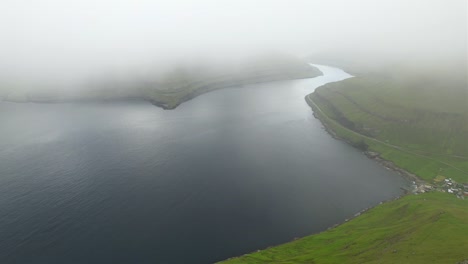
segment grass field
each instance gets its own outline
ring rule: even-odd
[[[468,200],[457,199],[455,196],[444,193],[435,192],[418,195],[406,196],[398,200],[380,205],[357,217],[344,224],[316,235],[309,236],[289,243],[222,262],[226,264],[232,264],[249,263],[253,264],[268,263],[456,263],[468,258],[468,209]]]
[[[455,85],[420,81],[415,82],[378,77],[356,77],[340,82],[329,84],[319,88],[308,98],[321,110],[317,113],[322,122],[326,122],[337,135],[354,143],[363,142],[372,150],[381,153],[382,157],[411,172],[426,180],[430,181],[439,175],[450,177],[459,182],[468,182],[468,115],[468,100],[466,88]]]

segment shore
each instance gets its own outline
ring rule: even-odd
[[[464,184],[456,182],[450,178],[435,179],[433,184],[422,178],[398,166],[393,162],[384,158],[376,150],[369,150],[367,144],[360,145],[356,143],[364,142],[358,135],[362,136],[368,140],[372,139],[356,132],[343,134],[352,134],[351,138],[340,136],[337,131],[348,130],[337,124],[330,124],[328,118],[314,102],[310,102],[306,95],[306,101],[312,109],[314,117],[319,119],[327,133],[333,137],[359,149],[368,157],[388,169],[394,171],[411,182],[412,186],[411,190],[403,189],[405,193],[389,200],[383,201],[375,206],[363,209],[341,223],[333,225],[324,231],[279,245],[271,247],[220,262],[228,264],[259,263],[362,263],[380,260],[384,263],[426,263],[431,262],[435,259],[462,263],[468,259],[468,255],[464,254],[465,237],[459,233],[466,232],[468,227],[465,195],[468,190]],[[456,229],[448,231],[446,221],[453,223],[458,223]],[[450,246],[442,246],[440,241],[451,241]],[[414,243],[420,241],[425,243]]]
[[[468,186],[465,184],[457,182],[448,176],[448,178],[440,175],[430,180],[422,178],[397,165],[392,161],[383,157],[378,151],[374,149],[370,150],[370,145],[380,144],[387,147],[401,151],[406,154],[418,156],[430,160],[435,160],[426,156],[406,150],[404,148],[387,143],[352,130],[349,128],[332,119],[323,112],[309,94],[305,99],[309,106],[312,108],[314,117],[320,120],[325,130],[335,139],[343,141],[360,150],[369,158],[374,160],[388,169],[396,172],[403,177],[411,181],[413,185],[411,190],[406,190],[408,193],[417,194],[433,191],[445,192],[453,194],[463,200],[468,193]],[[345,136],[340,136],[337,131],[339,131]]]
[[[127,81],[102,80],[76,90],[65,91],[59,87],[38,88],[32,87],[10,87],[0,90],[0,100],[18,103],[61,103],[65,102],[102,101],[120,101],[128,99],[138,99],[147,101],[166,110],[174,109],[181,104],[202,94],[224,88],[279,81],[318,77],[324,73],[302,60],[288,55],[272,55],[270,56],[253,59],[235,67],[229,64],[215,69],[208,67],[187,68],[181,67],[157,77]]]
[[[428,183],[416,175],[405,170],[397,166],[391,161],[385,159],[380,156],[380,153],[372,151],[362,151],[368,158],[373,160],[377,162],[383,166],[389,169],[398,173],[398,174],[420,186],[427,184]],[[313,116],[321,122],[325,130],[330,135],[334,138],[341,141],[345,142],[350,145],[355,147],[353,143],[347,139],[339,136],[330,128],[328,124],[321,119],[319,115],[318,116],[314,110]]]

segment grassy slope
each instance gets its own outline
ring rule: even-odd
[[[444,82],[425,76],[416,77],[410,74],[402,77],[374,74],[369,74],[363,77],[358,77],[320,87],[306,99],[316,115],[333,133],[355,145],[367,145],[371,150],[379,152],[382,157],[430,182],[437,176],[451,177],[458,182],[468,182],[468,143],[466,139],[468,132],[468,101],[466,84],[448,81]],[[451,194],[436,192],[417,195],[410,195],[397,200],[383,204],[344,224],[319,234],[309,236],[299,240],[223,262],[231,264],[242,263],[454,263],[468,259],[468,200],[461,200]]]
[[[450,177],[459,182],[468,182],[468,143],[465,139],[468,134],[468,102],[465,88],[454,85],[447,89],[439,83],[419,81],[419,83],[374,76],[370,77],[358,77],[320,87],[310,98],[323,112],[325,116],[321,115],[321,120],[327,123],[339,136],[354,142],[363,141],[373,150],[381,153],[382,157],[393,162],[397,165],[429,181],[439,175]],[[387,145],[361,137],[339,126],[344,126],[351,130],[386,143]],[[399,146],[399,149],[388,145]]]
[[[468,245],[468,201],[459,199],[454,196],[443,193],[425,193],[427,194],[407,196],[395,201],[378,206],[344,224],[316,235],[310,236],[282,245],[222,262],[227,264],[250,263],[390,263],[455,263],[468,258],[468,253],[466,245]]]

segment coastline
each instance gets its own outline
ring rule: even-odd
[[[402,194],[386,200],[384,200],[373,206],[367,207],[357,212],[350,217],[345,219],[341,222],[333,225],[319,232],[310,234],[304,237],[294,238],[293,240],[276,245],[274,245],[238,256],[235,256],[221,261],[216,263],[228,262],[244,256],[247,256],[254,253],[280,246],[293,242],[294,242],[309,236],[313,236],[321,234],[336,228],[345,224],[352,220],[357,218],[368,212],[368,211],[381,205],[396,201],[406,196],[413,194],[414,190],[418,189],[417,187],[412,190],[407,190],[402,187],[400,188],[405,192]],[[415,175],[397,166],[392,162],[381,158],[379,153],[374,154],[371,152],[365,151],[362,153],[370,159],[375,161],[384,167],[391,170],[396,172],[403,177],[417,184],[416,186],[423,186],[426,182]],[[357,148],[351,142],[344,138],[340,137],[317,115],[315,110],[312,109],[314,117],[320,121],[323,127],[328,134],[335,139],[341,141],[345,142],[351,146]]]
[[[173,110],[183,103],[191,100],[203,94],[217,90],[226,88],[239,87],[246,85],[251,85],[265,83],[313,78],[324,75],[318,68],[310,65],[310,71],[303,73],[298,73],[297,76],[283,76],[279,74],[266,77],[259,77],[256,79],[242,80],[237,83],[231,83],[227,82],[212,86],[210,85],[196,89],[189,90],[187,93],[181,96],[173,95],[165,96],[167,95],[160,96],[163,98],[171,98],[168,100],[157,98],[159,96],[141,95],[134,95],[119,97],[112,97],[80,98],[66,97],[59,95],[54,95],[50,97],[38,97],[36,98],[26,94],[17,98],[15,97],[4,96],[1,101],[16,103],[26,103],[49,104],[69,103],[92,102],[107,102],[131,100],[139,100],[146,101],[165,110]]]
[[[406,190],[410,193],[415,193],[419,190],[423,190],[429,183],[420,177],[415,174],[408,171],[398,166],[393,162],[389,160],[382,158],[381,154],[375,151],[364,150],[360,148],[353,142],[351,140],[344,137],[340,137],[326,121],[322,115],[324,115],[315,103],[310,97],[311,94],[309,94],[304,97],[306,102],[311,108],[313,112],[313,116],[320,121],[326,132],[335,139],[345,142],[351,146],[357,149],[362,151],[368,158],[375,161],[384,167],[388,169],[396,172],[400,175],[408,180],[413,182],[414,187],[413,190]]]
[[[365,147],[360,146],[350,138],[339,136],[339,131],[335,131],[327,119],[328,118],[306,94],[305,101],[311,107],[314,117],[319,120],[327,133],[335,139],[345,142],[359,150],[370,159],[382,166],[397,173],[402,177],[412,182],[412,190],[407,190],[402,187],[404,193],[364,209],[356,213],[342,222],[333,225],[324,230],[304,237],[296,238],[290,241],[224,260],[216,263],[236,264],[253,263],[272,263],[280,260],[292,263],[300,259],[300,263],[310,263],[302,261],[307,259],[311,263],[321,263],[319,259],[331,264],[330,259],[341,258],[355,261],[352,263],[362,263],[361,252],[352,249],[355,245],[365,243],[362,241],[358,243],[350,237],[354,234],[359,240],[363,236],[369,235],[368,239],[372,241],[373,223],[379,228],[390,228],[389,233],[376,241],[380,245],[385,245],[381,251],[362,246],[366,250],[374,253],[376,258],[381,258],[383,254],[388,254],[384,259],[390,260],[401,257],[404,250],[414,252],[419,247],[426,249],[426,247],[404,242],[409,240],[400,241],[400,237],[409,237],[409,239],[418,239],[425,232],[421,230],[438,224],[444,227],[444,223],[439,223],[438,219],[442,216],[464,221],[465,217],[460,216],[453,212],[448,211],[452,204],[449,200],[454,199],[462,204],[456,210],[463,210],[465,201],[458,196],[450,195],[448,190],[444,190],[436,182],[432,184],[418,176],[398,166],[393,162],[382,157],[380,153],[369,150]],[[402,218],[410,219],[410,222],[404,220],[401,225],[402,230],[408,227],[411,232],[398,230],[398,224],[379,224],[393,218],[398,223],[397,219]],[[459,242],[464,240],[457,235],[463,228],[456,232],[451,232],[440,234],[436,227],[435,233],[448,238],[453,238]],[[440,248],[436,234],[436,239],[430,238],[432,244],[437,246],[437,250],[448,251],[452,250],[458,254],[461,252],[458,247],[451,248],[447,247]],[[420,214],[407,212],[408,208],[415,210],[424,204],[432,207],[426,211],[421,210]],[[433,256],[438,254],[425,254],[424,258],[412,256],[412,260],[424,259],[424,263]],[[365,231],[350,231],[357,230],[353,226],[360,225]],[[336,244],[340,245],[334,251],[330,251]],[[330,244],[324,251],[323,243]],[[382,210],[388,210],[386,215],[382,214]],[[430,199],[436,204],[425,202]],[[382,218],[376,223],[371,220]],[[396,260],[389,263],[402,263]],[[425,234],[423,239],[427,239],[429,235]],[[451,182],[455,183],[450,178],[445,180]]]
[[[391,170],[396,172],[405,178],[418,184],[419,185],[426,184],[428,183],[416,175],[395,165],[392,161],[382,158],[378,152],[370,151],[363,151],[363,153],[370,159],[375,161],[384,167]],[[313,110],[313,116],[320,121],[326,132],[335,139],[345,142],[349,145],[358,149],[351,141],[345,138],[338,136],[336,132],[332,128],[318,115],[316,110],[314,110],[314,106],[310,105]]]
[[[368,151],[361,152],[370,159],[375,161],[384,167],[397,173],[404,178],[412,182],[414,187],[413,190],[408,190],[402,187],[400,188],[405,192],[402,194],[386,200],[384,200],[373,206],[367,207],[355,213],[355,214],[339,223],[337,223],[319,232],[310,234],[306,237],[318,235],[339,227],[356,218],[366,213],[370,210],[378,206],[398,200],[406,196],[416,193],[415,191],[428,183],[416,175],[405,170],[397,166],[392,162],[381,157],[380,153]],[[338,135],[320,116],[314,104],[310,104],[307,99],[310,94],[308,94],[304,97],[306,102],[311,108],[313,116],[320,121],[323,127],[328,134],[335,139],[345,142],[351,146],[359,149],[349,140]],[[226,259],[216,263],[228,262],[236,259],[240,257],[249,255],[253,253],[284,245],[301,239],[305,237],[299,237],[287,242],[277,245],[273,245],[263,249]]]
[[[324,75],[318,68],[318,76],[304,77],[282,78],[271,80],[250,82],[238,85],[236,84],[224,86],[220,86],[209,89],[203,90],[197,90],[193,92],[188,94],[178,101],[173,105],[168,104],[168,103],[152,99],[143,98],[141,99],[149,102],[154,105],[162,108],[165,110],[171,110],[175,109],[182,104],[195,98],[206,93],[207,93],[222,89],[240,87],[247,85],[251,85],[267,83],[271,83],[285,81],[289,81],[305,79],[313,78]]]

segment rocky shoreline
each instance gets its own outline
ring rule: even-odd
[[[300,72],[295,75],[281,75],[280,73],[267,76],[263,76],[247,79],[242,79],[234,81],[227,81],[208,84],[197,89],[188,90],[181,94],[175,93],[165,93],[160,96],[144,94],[145,93],[120,96],[118,95],[100,95],[93,98],[87,97],[74,97],[57,94],[46,96],[32,96],[28,94],[23,94],[7,95],[0,99],[2,101],[17,103],[41,103],[48,104],[78,102],[106,102],[132,100],[140,100],[149,102],[155,106],[159,107],[165,110],[171,110],[176,108],[183,103],[188,101],[200,95],[224,88],[239,87],[246,85],[250,85],[273,82],[313,78],[324,74],[314,67],[310,67],[308,71],[304,72]]]
[[[418,194],[433,191],[445,192],[453,194],[460,199],[465,199],[468,195],[468,184],[461,184],[454,181],[450,178],[446,179],[446,177],[438,176],[442,178],[438,180],[434,180],[434,183],[430,183],[422,179],[416,175],[399,167],[392,162],[381,157],[380,153],[372,151],[366,150],[362,152],[370,159],[374,160],[384,167],[397,173],[412,183],[410,190],[401,187],[405,191],[404,195],[411,194]],[[316,119],[320,120],[325,130],[329,134],[334,138],[345,142],[359,149],[348,139],[338,136],[328,124],[317,114],[313,105],[310,105],[313,111],[313,114]],[[400,197],[394,198],[396,199],[401,198]],[[363,211],[366,211],[368,208]]]
[[[417,193],[421,191],[419,190],[424,190],[426,185],[428,185],[428,183],[416,175],[405,170],[397,166],[392,162],[381,157],[379,153],[371,151],[363,151],[364,154],[369,158],[377,162],[383,166],[388,169],[396,172],[400,175],[413,183],[413,187],[412,190],[408,190],[404,189],[406,193]],[[316,114],[316,111],[313,112],[314,117],[320,121],[323,126],[325,130],[329,134],[334,138],[338,140],[343,141],[347,143],[352,146],[354,146],[350,141],[344,138],[340,137],[329,127],[327,123],[322,120],[319,115]]]

